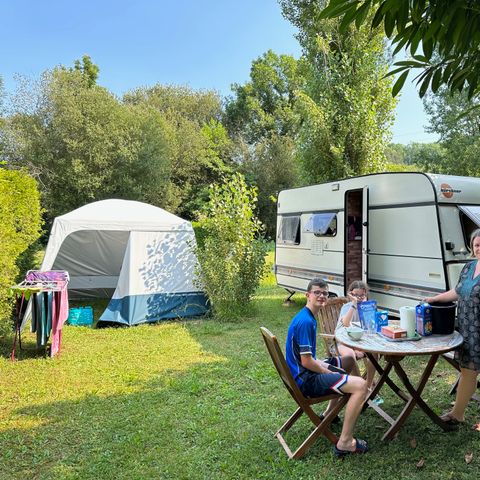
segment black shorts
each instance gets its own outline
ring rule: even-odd
[[[302,374],[302,380],[303,382],[300,389],[305,396],[310,397],[315,397],[327,395],[335,393],[344,394],[344,392],[340,389],[348,382],[348,375],[339,371],[334,371],[342,368],[341,359],[338,357],[335,357],[322,360],[332,366],[332,373],[319,373],[308,371]]]

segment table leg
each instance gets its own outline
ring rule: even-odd
[[[393,359],[392,362],[395,370],[411,397],[398,417],[395,422],[385,434],[382,439],[385,440],[391,440],[403,425],[415,406],[418,405],[429,417],[433,422],[440,426],[443,430],[447,431],[452,430],[452,426],[441,420],[425,402],[421,397],[424,388],[438,359],[439,355],[434,353],[430,358],[418,384],[416,390],[410,382],[407,375],[401,366],[399,361]]]
[[[377,383],[368,399],[369,400],[373,399],[377,395],[384,383],[386,383],[400,398],[406,402],[411,398],[403,392],[393,381],[389,376],[390,371],[393,367],[393,363],[390,358],[386,358],[387,363],[384,369],[376,359],[371,353],[366,353],[370,361],[374,366],[376,370],[380,375],[380,377]]]

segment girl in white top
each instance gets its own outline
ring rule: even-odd
[[[352,325],[361,326],[356,303],[366,301],[368,297],[368,287],[363,281],[353,281],[348,288],[347,296],[350,301],[343,306],[340,312],[337,328],[348,327]],[[372,363],[366,357],[365,353],[346,346],[339,344],[338,349],[341,356],[345,355],[357,359],[364,358],[367,371],[366,381],[368,389],[371,390],[375,374],[375,369]],[[360,375],[358,367],[356,365],[357,374]]]

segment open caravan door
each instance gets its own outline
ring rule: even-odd
[[[368,276],[368,255],[369,251],[368,246],[368,233],[369,227],[368,223],[369,201],[369,190],[367,186],[364,186],[362,192],[362,281],[367,284]]]

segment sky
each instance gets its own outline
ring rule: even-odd
[[[73,66],[74,61],[87,53],[100,68],[98,83],[118,95],[137,87],[159,84],[185,85],[195,89],[214,89],[224,96],[231,94],[231,84],[248,82],[251,62],[270,49],[279,54],[289,54],[298,58],[302,52],[295,37],[296,29],[283,18],[277,0],[42,0],[0,0],[0,72],[7,95],[14,92],[18,75],[37,79],[42,72],[58,65]],[[425,142],[436,141],[435,136],[424,131],[428,121],[414,87],[407,83],[404,88],[397,108],[392,141],[396,143]]]

